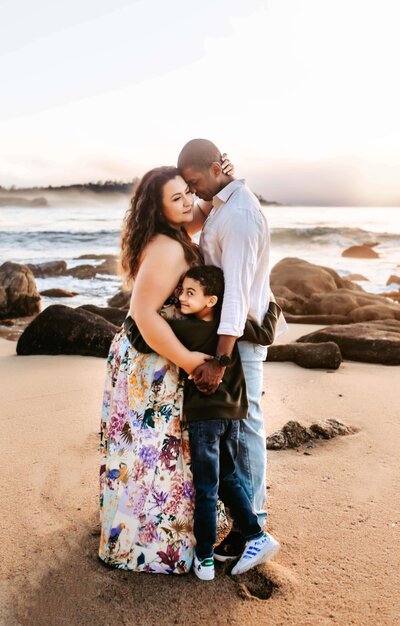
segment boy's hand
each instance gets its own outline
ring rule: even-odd
[[[211,395],[216,391],[223,378],[226,368],[220,365],[218,361],[214,359],[211,359],[200,365],[193,371],[189,377],[193,381],[200,392],[206,395]]]

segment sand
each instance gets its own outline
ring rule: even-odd
[[[2,469],[0,526],[2,553],[0,564],[0,623],[4,626],[72,626],[240,624],[278,626],[338,625],[381,626],[398,624],[400,609],[400,497],[399,445],[400,437],[400,368],[349,362],[345,362],[338,371],[307,370],[290,363],[266,363],[264,407],[268,435],[293,418],[305,424],[332,416],[360,429],[357,434],[316,444],[315,448],[269,452],[268,490],[269,530],[282,542],[282,550],[274,561],[234,580],[220,565],[214,582],[202,583],[191,574],[179,577],[139,574],[110,570],[97,561],[98,528],[97,517],[98,431],[105,360],[75,356],[15,356],[15,343],[0,338],[0,358]],[[296,324],[281,341],[287,341],[315,328]]]

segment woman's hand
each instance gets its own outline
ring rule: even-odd
[[[226,153],[221,154],[222,159],[222,163],[221,165],[223,173],[227,175],[234,176],[234,166],[228,158]]]
[[[210,355],[200,352],[193,351],[189,353],[190,355],[183,369],[190,375],[198,366],[209,360],[214,358]]]

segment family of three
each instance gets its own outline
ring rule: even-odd
[[[231,165],[211,141],[196,138],[185,145],[178,158],[178,167],[159,167],[143,176],[126,215],[122,239],[122,268],[133,286],[128,317],[111,344],[108,360],[101,429],[100,508],[101,526],[99,557],[116,568],[153,573],[184,574],[192,568],[201,580],[214,579],[214,561],[238,560],[230,573],[238,575],[276,555],[280,544],[263,529],[266,521],[265,501],[266,447],[261,402],[264,360],[269,342],[263,326],[267,312],[276,319],[280,310],[272,301],[269,284],[269,234],[266,220],[258,201],[242,180],[233,179]],[[216,547],[218,498],[225,504],[233,520],[232,530]],[[199,246],[193,242],[190,236],[201,230]]]

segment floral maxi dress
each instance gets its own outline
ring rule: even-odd
[[[173,363],[155,353],[142,354],[133,349],[123,329],[113,339],[108,357],[101,429],[100,508],[101,533],[99,555],[106,563],[122,569],[154,573],[181,574],[188,572],[192,563],[195,542],[193,532],[194,489],[192,481],[188,433],[182,422],[183,387],[179,377],[179,370]],[[179,316],[173,305],[162,311],[169,316]]]

